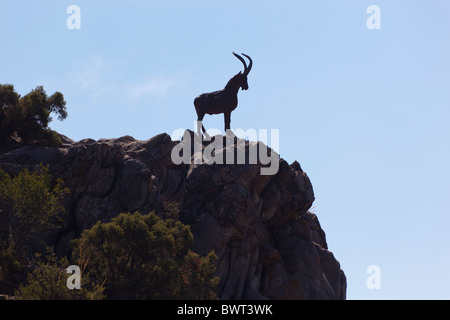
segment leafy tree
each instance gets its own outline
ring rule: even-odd
[[[19,109],[17,108],[19,101],[19,96],[14,90],[14,86],[6,84],[8,85],[0,85],[0,142],[4,143],[9,136],[13,133],[15,129],[15,125],[13,119],[18,118]]]
[[[214,265],[215,255],[212,251],[207,257],[201,258],[189,249],[192,245],[194,239],[189,227],[176,220],[169,219],[163,220],[152,212],[146,215],[138,213],[123,213],[108,223],[97,222],[90,230],[84,231],[79,239],[73,240],[74,247],[83,249],[74,252],[83,251],[89,258],[89,270],[93,277],[100,281],[107,279],[105,291],[109,298],[118,299],[212,299],[216,298],[214,291],[219,279],[214,276],[215,269]]]
[[[47,255],[43,258],[38,255],[38,263],[36,268],[27,275],[27,284],[18,286],[20,287],[14,293],[16,300],[100,300],[105,298],[103,293],[104,288],[100,285],[89,282],[89,274],[81,274],[81,288],[70,290],[67,286],[67,280],[70,275],[65,271],[69,264],[68,259],[64,257],[58,261],[55,254],[51,250],[47,250]]]
[[[57,226],[60,221],[59,215],[65,210],[61,202],[63,196],[70,191],[63,186],[63,182],[60,178],[53,182],[48,166],[41,165],[38,172],[29,172],[26,168],[13,178],[0,169],[0,267],[4,276],[8,271],[17,271],[18,266],[28,262],[27,255],[29,256],[34,249],[41,247],[45,248],[44,241],[46,236]]]
[[[178,294],[178,298],[186,300],[203,299],[214,299],[216,297],[211,288],[216,288],[219,278],[217,277],[213,277],[216,269],[213,262],[217,259],[217,257],[212,250],[206,257],[202,257],[190,250],[185,257],[181,270],[181,281],[178,282],[179,287],[177,288]]]
[[[4,85],[0,85],[0,143],[4,145],[10,144],[13,136],[17,136],[23,144],[36,144],[56,146],[61,144],[61,140],[56,133],[47,127],[52,120],[51,114],[54,113],[58,115],[58,120],[63,120],[67,118],[66,103],[63,96],[60,92],[56,92],[49,98],[42,86],[38,86],[28,94],[22,97],[15,92],[13,85],[8,84]]]

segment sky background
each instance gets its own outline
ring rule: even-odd
[[[75,140],[109,138],[130,135],[139,140],[145,140],[164,132],[170,134],[177,128],[194,129],[195,114],[193,99],[201,93],[222,89],[232,76],[242,70],[242,65],[231,53],[245,53],[253,57],[254,65],[248,79],[250,90],[239,93],[239,106],[232,114],[231,128],[279,129],[281,157],[290,163],[297,160],[310,178],[314,188],[316,200],[313,207],[326,234],[329,248],[340,262],[347,277],[347,299],[450,299],[450,58],[450,1],[425,0],[265,1],[206,0],[202,1],[91,1],[24,1],[0,0],[0,84],[11,83],[22,96],[42,84],[49,95],[56,91],[64,93],[69,115],[66,121],[50,123],[51,128]],[[73,3],[81,8],[81,30],[68,30],[66,8]],[[369,5],[378,5],[381,10],[381,30],[369,30],[366,25]],[[366,271],[370,265],[378,265],[381,272],[381,289],[368,290],[366,283],[369,276]],[[205,116],[204,127],[223,129],[223,116]]]

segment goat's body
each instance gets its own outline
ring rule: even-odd
[[[244,60],[239,56],[233,53],[237,58],[243,62],[245,68],[244,73],[240,72],[230,79],[224,89],[217,91],[202,94],[195,98],[194,103],[198,118],[197,120],[199,123],[198,132],[200,135],[200,127],[207,136],[205,129],[201,123],[203,120],[205,114],[213,115],[216,114],[224,114],[225,131],[230,129],[231,116],[231,112],[237,108],[238,102],[237,94],[240,88],[244,90],[248,89],[247,77],[248,73],[251,69],[252,63],[250,57],[246,56],[250,61],[250,65],[248,68]]]
[[[202,94],[195,98],[194,103],[198,116],[202,115],[207,114],[211,115],[224,113],[233,111],[237,107],[238,103],[237,94],[231,94],[224,89],[215,92],[207,93]]]

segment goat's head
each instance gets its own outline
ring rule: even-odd
[[[251,58],[247,55],[242,53],[242,55],[249,59],[249,66],[247,67],[246,61],[240,56],[237,54],[233,52],[233,56],[234,55],[243,63],[244,67],[244,72],[239,72],[238,76],[237,74],[237,79],[238,77],[240,87],[244,90],[248,90],[249,86],[248,87],[247,77],[250,71],[251,71],[252,65],[253,63]]]

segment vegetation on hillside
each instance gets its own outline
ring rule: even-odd
[[[48,167],[41,165],[38,171],[32,172],[25,169],[13,177],[0,169],[0,293],[14,294],[16,299],[216,299],[215,291],[218,283],[213,262],[217,259],[213,251],[203,258],[191,250],[194,239],[189,227],[176,220],[178,208],[173,208],[174,214],[166,214],[164,219],[152,212],[147,214],[135,213],[123,213],[108,222],[99,222],[72,241],[73,249],[70,257],[56,257],[54,251],[55,243],[53,235],[60,228],[64,211],[62,199],[69,191],[64,185],[62,179],[52,179]],[[66,284],[69,275],[66,271],[69,265],[78,265],[81,271],[81,289],[69,289]]]
[[[61,144],[61,140],[56,132],[51,130],[48,126],[52,120],[51,113],[56,114],[59,120],[63,120],[67,118],[68,114],[66,108],[66,102],[62,93],[56,92],[49,97],[42,86],[38,86],[26,95],[22,97],[16,92],[13,85],[8,84],[0,85],[0,148],[7,148],[16,145],[32,144],[50,146],[57,146]]]
[[[215,271],[214,262],[216,258],[214,251],[203,258],[189,249],[193,244],[194,239],[189,227],[176,220],[169,219],[163,220],[153,212],[145,215],[137,213],[123,213],[108,223],[97,222],[91,229],[83,232],[80,238],[73,241],[75,256],[79,260],[89,260],[87,268],[92,276],[99,281],[105,281],[106,293],[110,298],[117,299],[212,299],[216,298],[214,291],[219,279],[213,275]]]
[[[32,172],[26,169],[12,177],[0,168],[0,279],[11,273],[22,271],[24,267],[30,263],[30,257],[36,253],[45,251],[46,245],[61,223],[61,216],[65,210],[60,200],[70,191],[63,186],[63,182],[60,178],[53,181],[48,167],[41,165],[38,171]]]

